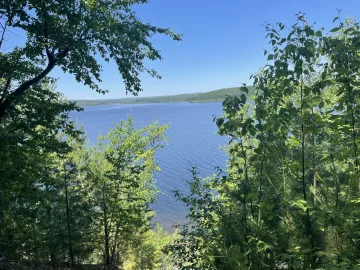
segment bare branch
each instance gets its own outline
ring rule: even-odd
[[[1,52],[2,45],[5,38],[5,34],[7,26],[7,20],[3,26],[1,23],[2,32],[0,40],[0,50]]]

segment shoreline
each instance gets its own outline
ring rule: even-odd
[[[101,104],[79,104],[77,103],[78,106],[83,107],[97,107],[116,106],[120,106],[139,105],[145,105],[164,104],[175,104],[184,103],[189,104],[208,103],[221,103],[224,101],[222,100],[216,100],[212,101],[183,101],[165,102],[157,102],[131,103],[119,103]],[[73,100],[72,100],[69,102],[77,102]]]

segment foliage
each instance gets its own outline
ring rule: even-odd
[[[174,266],[171,257],[163,252],[164,246],[172,244],[177,235],[174,232],[171,236],[166,232],[163,231],[162,227],[158,224],[156,224],[155,228],[141,235],[135,236],[136,240],[134,240],[136,243],[133,248],[130,255],[127,259],[124,265],[124,269],[151,269],[168,270],[172,270]]]
[[[63,101],[61,95],[53,91],[51,85],[37,85],[34,91],[26,93],[24,99],[24,104],[19,104],[11,110],[8,116],[0,125],[1,148],[0,157],[0,227],[1,251],[11,258],[21,259],[27,257],[35,260],[40,259],[39,254],[46,256],[53,250],[49,241],[51,226],[57,222],[58,205],[54,205],[53,212],[50,205],[57,202],[59,198],[54,198],[55,187],[60,188],[61,179],[56,179],[57,171],[55,164],[60,157],[68,154],[71,150],[71,146],[67,142],[65,137],[82,142],[81,130],[76,129],[74,123],[68,119],[68,113],[74,109],[81,110],[73,104]],[[46,245],[38,246],[42,240]],[[41,233],[36,233],[39,228],[43,229]]]
[[[149,229],[150,221],[153,214],[149,208],[149,204],[154,201],[157,195],[157,189],[153,177],[153,172],[159,170],[154,159],[155,154],[163,145],[162,143],[165,139],[164,132],[168,126],[159,126],[153,124],[140,129],[135,128],[133,119],[122,122],[109,132],[106,136],[100,137],[99,145],[95,148],[86,150],[82,159],[82,169],[85,179],[88,179],[87,184],[88,195],[94,207],[94,215],[98,223],[98,230],[97,234],[105,245],[99,247],[99,255],[103,250],[106,264],[122,264],[127,251],[134,245],[134,240],[139,234],[146,233]]]
[[[100,88],[102,66],[97,56],[101,57],[106,62],[114,60],[125,83],[126,91],[135,95],[142,90],[139,76],[140,72],[146,72],[155,77],[160,77],[155,70],[146,68],[143,63],[145,59],[156,60],[161,59],[161,55],[151,42],[151,37],[157,33],[169,36],[175,40],[180,40],[181,36],[173,33],[169,28],[159,28],[140,21],[132,9],[133,5],[146,3],[146,0],[100,0],[96,1],[74,0],[40,0],[6,0],[0,2],[0,57],[1,61],[0,74],[0,119],[5,115],[14,102],[20,101],[25,92],[32,91],[32,86],[43,80],[49,80],[45,77],[58,65],[63,71],[74,75],[77,81],[103,94],[107,91]],[[4,49],[7,34],[13,31],[24,33],[26,40],[23,44],[19,43],[11,52]]]
[[[157,191],[152,174],[159,169],[154,160],[154,155],[163,145],[165,126],[159,127],[155,124],[141,129],[136,128],[132,120],[121,123],[103,137],[96,148],[87,146],[82,132],[69,117],[69,112],[83,110],[74,103],[65,101],[61,95],[54,91],[55,80],[47,76],[56,66],[73,75],[77,81],[100,93],[107,92],[98,85],[101,81],[102,61],[114,60],[124,81],[126,91],[136,96],[142,90],[139,74],[145,72],[154,77],[161,78],[155,71],[144,66],[146,60],[158,60],[162,58],[159,51],[153,46],[151,39],[156,34],[166,35],[178,41],[182,38],[167,28],[159,28],[140,21],[133,10],[133,5],[144,4],[146,0],[116,1],[104,0],[96,1],[74,0],[65,1],[51,0],[5,0],[0,3],[0,225],[0,254],[8,259],[38,263],[65,264],[104,263],[108,265],[122,264],[134,244],[133,237],[140,238],[149,232],[152,213],[148,206],[156,197]],[[6,44],[13,33],[25,36],[24,42],[15,40],[16,47],[11,48]]]
[[[19,103],[1,123],[1,139],[0,168],[0,253],[8,259],[55,265],[66,263],[74,265],[88,263],[104,263],[108,265],[120,265],[140,247],[152,244],[150,239],[158,237],[167,242],[168,237],[158,228],[157,234],[152,236],[150,222],[153,214],[148,205],[157,198],[157,191],[152,172],[160,170],[154,159],[155,153],[163,147],[166,138],[164,134],[167,126],[159,126],[155,123],[140,129],[135,126],[132,119],[122,122],[100,138],[99,144],[93,148],[84,144],[85,139],[82,133],[69,118],[68,113],[74,109],[81,110],[73,104],[62,100],[60,95],[48,85],[38,85],[39,91],[26,92],[24,104]],[[162,264],[160,251],[162,244],[154,247],[153,254],[149,253],[148,263]],[[48,99],[44,104],[43,98]]]
[[[170,248],[181,269],[360,269],[359,214],[358,206],[360,189],[359,160],[359,77],[360,25],[353,21],[340,21],[339,16],[333,21],[339,21],[339,26],[332,29],[328,35],[324,35],[324,29],[316,29],[305,20],[304,15],[300,13],[297,17],[297,23],[289,28],[280,23],[275,26],[267,25],[266,32],[272,49],[266,52],[268,64],[252,77],[256,93],[250,100],[247,96],[248,88],[242,87],[243,95],[239,97],[229,97],[223,103],[224,115],[216,120],[221,135],[229,136],[229,167],[226,173],[203,182],[194,175],[189,196],[177,195],[189,208],[190,224],[183,226],[180,232],[182,237]]]
[[[33,1],[18,0],[0,2],[1,35],[0,40],[0,194],[0,254],[13,260],[56,265],[102,264],[108,268],[116,265],[132,269],[288,269],[360,269],[360,166],[359,162],[360,94],[360,24],[353,20],[341,21],[340,15],[333,20],[339,24],[328,33],[308,23],[302,13],[297,14],[297,22],[290,28],[281,23],[265,26],[271,49],[265,51],[268,62],[258,73],[252,75],[254,86],[220,90],[207,93],[148,99],[152,102],[183,100],[193,102],[221,100],[228,94],[223,103],[223,116],[216,119],[220,134],[229,137],[228,155],[229,163],[227,170],[205,179],[200,179],[195,168],[191,168],[190,193],[185,195],[175,190],[175,196],[189,208],[188,221],[171,237],[158,226],[151,231],[151,205],[158,193],[153,173],[160,170],[155,161],[155,155],[164,145],[166,127],[155,123],[142,128],[136,127],[132,118],[121,122],[99,139],[97,146],[86,146],[84,135],[69,118],[69,111],[81,110],[75,103],[65,101],[62,96],[54,91],[54,80],[46,77],[56,65],[74,75],[77,80],[99,92],[106,92],[99,88],[101,67],[94,55],[99,55],[106,61],[115,59],[128,91],[136,95],[141,90],[139,73],[145,71],[156,77],[156,72],[145,68],[142,61],[162,59],[149,40],[153,34],[159,33],[180,39],[168,29],[154,27],[140,22],[130,7],[148,1],[82,1]],[[8,53],[2,50],[6,31],[16,28],[27,34],[26,42]]]

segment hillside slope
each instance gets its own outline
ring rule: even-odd
[[[75,100],[76,103],[81,106],[92,106],[105,105],[128,104],[135,104],[158,103],[163,103],[186,102],[220,102],[224,100],[227,95],[235,96],[241,94],[238,86],[231,88],[226,88],[203,93],[184,94],[168,96],[142,97],[137,97],[117,99],[91,100]],[[250,93],[251,94],[252,87],[249,87]]]

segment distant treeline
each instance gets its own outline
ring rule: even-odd
[[[77,105],[82,106],[95,106],[104,105],[127,104],[135,104],[158,103],[188,102],[222,102],[226,96],[240,96],[241,92],[239,87],[235,87],[231,88],[226,88],[203,93],[182,94],[178,95],[167,96],[145,97],[126,98],[118,99],[92,100],[76,100]],[[252,89],[254,88],[249,87],[250,93],[248,94],[252,94]]]

